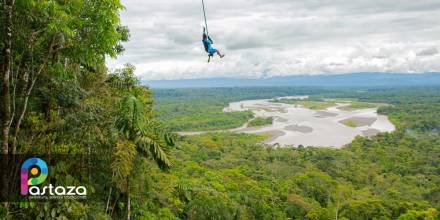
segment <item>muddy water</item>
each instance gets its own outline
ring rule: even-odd
[[[272,134],[272,137],[266,140],[265,143],[286,146],[291,145],[296,146],[300,145],[309,146],[321,146],[340,147],[352,141],[356,135],[367,136],[371,136],[380,132],[387,132],[395,130],[395,126],[390,122],[386,116],[378,115],[376,109],[371,108],[367,109],[349,110],[342,110],[338,108],[349,104],[346,103],[339,103],[324,110],[313,110],[300,106],[281,103],[274,103],[267,99],[249,100],[230,103],[228,107],[223,110],[227,112],[252,110],[256,117],[274,117],[274,124],[254,128],[249,128],[245,126],[239,128],[228,130],[234,132],[253,133],[257,134],[264,133]],[[355,121],[358,127],[350,127],[341,123],[347,120]]]

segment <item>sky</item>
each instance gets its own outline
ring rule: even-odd
[[[241,78],[264,78],[276,76],[354,73],[359,72],[417,73],[430,72],[440,72],[440,0],[434,0],[205,0],[209,33],[214,42],[213,46],[227,55],[222,59],[216,56],[209,63],[201,41],[202,29],[204,24],[201,0],[121,0],[126,8],[121,14],[121,23],[130,29],[130,41],[123,44],[126,50],[116,59],[108,59],[107,64],[111,69],[120,68],[127,62],[136,65],[136,75],[144,80],[185,79],[218,77]]]

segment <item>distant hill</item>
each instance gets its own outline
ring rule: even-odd
[[[203,87],[239,87],[262,86],[312,86],[335,87],[387,87],[410,86],[440,86],[440,73],[409,74],[389,73],[352,73],[350,74],[326,75],[305,75],[277,77],[258,79],[219,78],[190,79],[176,80],[163,80],[143,81],[143,84],[148,85],[153,88],[180,88]]]

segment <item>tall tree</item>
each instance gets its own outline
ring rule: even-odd
[[[123,7],[118,0],[89,1],[85,0],[64,1],[8,0],[4,0],[2,6],[4,13],[0,24],[5,30],[2,35],[2,61],[1,65],[2,83],[1,108],[2,118],[1,129],[2,152],[16,154],[18,146],[18,137],[23,120],[35,90],[45,87],[49,90],[51,89],[49,80],[54,74],[65,78],[74,78],[85,71],[90,73],[105,72],[105,60],[106,56],[114,57],[123,50],[119,42],[128,40],[128,30],[120,25],[119,12]],[[43,99],[43,110],[48,116],[53,106],[49,103],[45,104]]]
[[[128,65],[123,69],[118,71],[108,79],[109,81],[120,90],[126,94],[121,100],[119,104],[119,110],[115,125],[119,132],[119,138],[114,155],[114,160],[112,164],[113,174],[113,180],[116,184],[118,189],[127,195],[127,219],[131,218],[131,195],[130,184],[133,173],[132,172],[135,160],[139,157],[143,157],[153,159],[161,169],[168,169],[171,165],[169,157],[167,153],[170,147],[174,146],[174,142],[173,135],[166,130],[163,126],[152,118],[151,109],[152,102],[149,101],[151,94],[148,94],[149,89],[141,86],[136,86],[139,82],[134,76],[134,66]]]
[[[2,153],[7,154],[9,150],[8,142],[9,138],[9,134],[11,118],[11,112],[10,85],[10,78],[12,66],[12,22],[13,8],[16,0],[4,0],[2,6],[3,4],[3,31],[2,29],[3,37],[3,48],[2,52],[3,56],[3,61],[1,66],[2,76],[2,102],[1,108],[2,120],[1,127],[2,133],[1,138],[2,144]]]

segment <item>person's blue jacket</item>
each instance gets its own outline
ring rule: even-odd
[[[212,47],[213,42],[211,38],[209,36],[203,40],[203,44],[206,52],[210,54],[212,54],[216,53],[217,50],[216,49]]]

